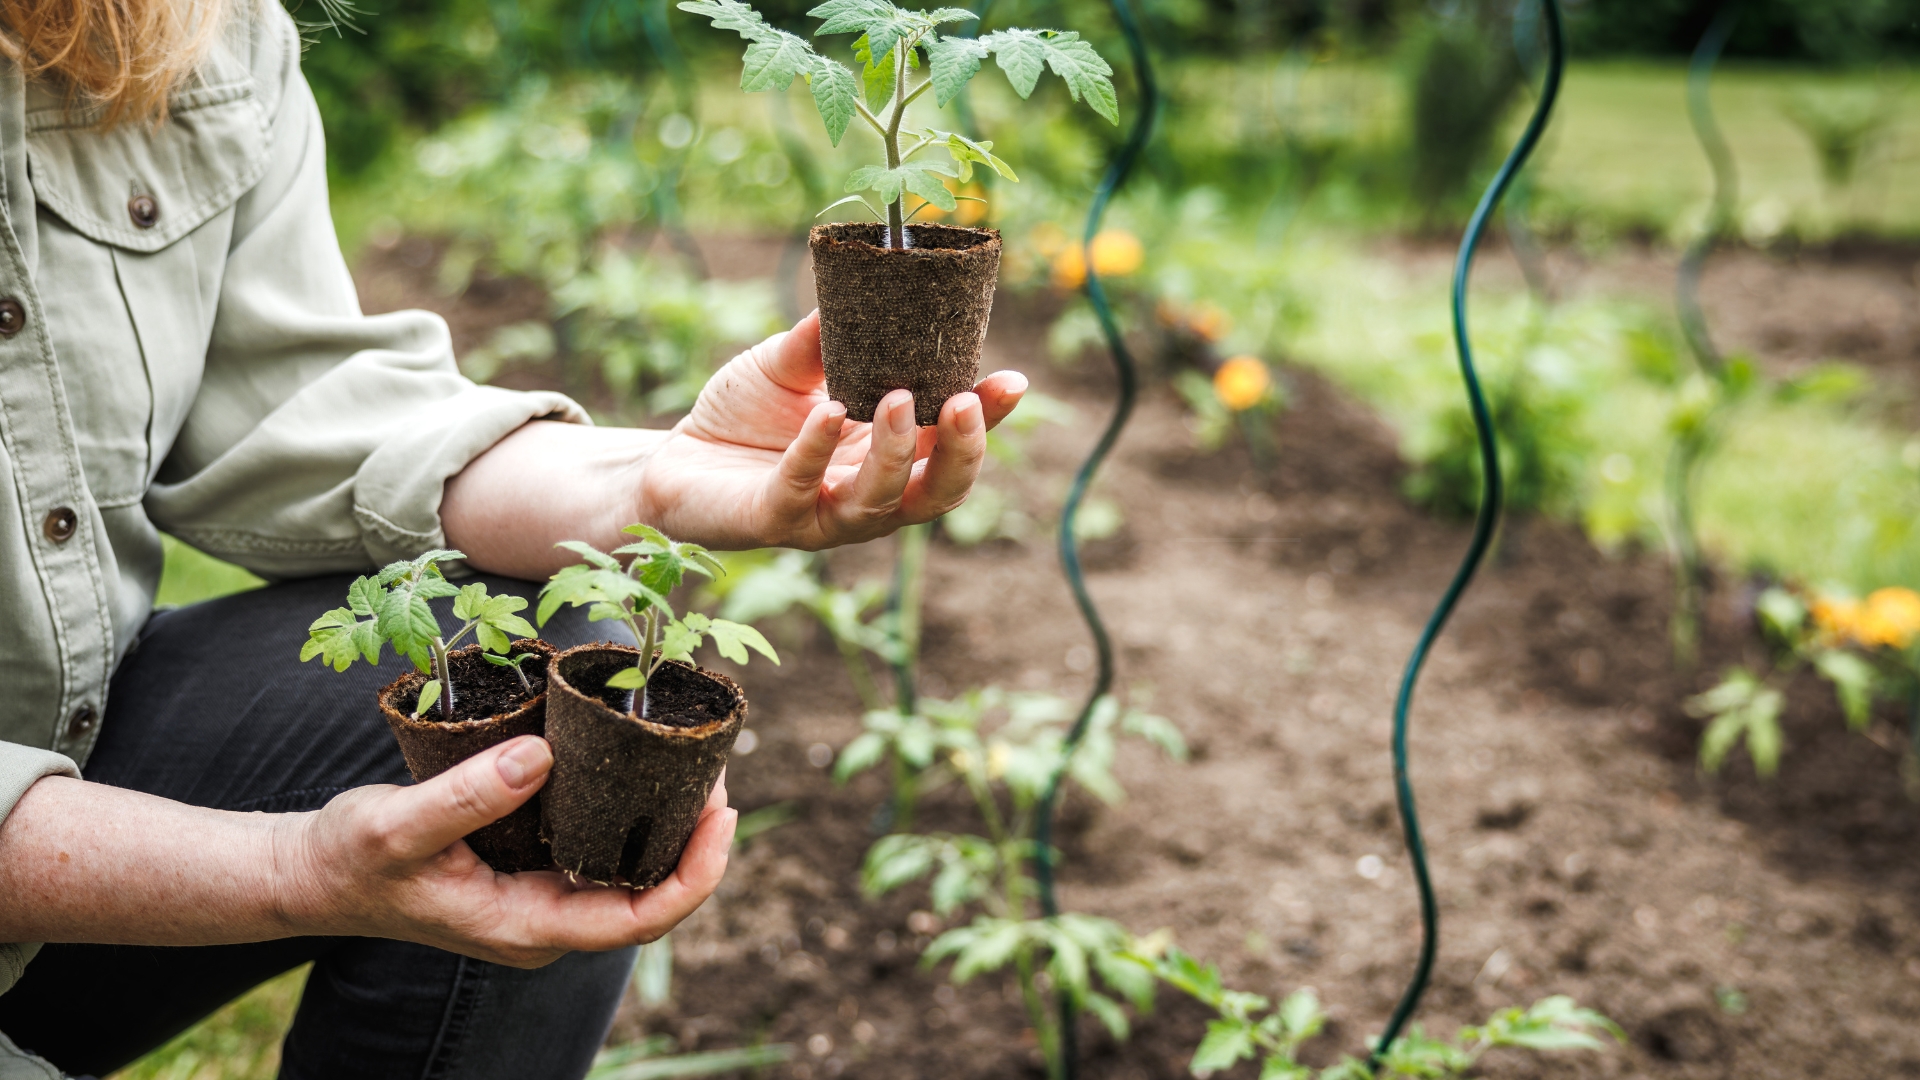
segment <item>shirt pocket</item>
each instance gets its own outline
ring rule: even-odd
[[[30,101],[27,117],[29,173],[39,207],[36,282],[63,383],[90,492],[101,507],[138,503],[173,445],[199,390],[229,243],[234,203],[258,181],[267,164],[268,119],[243,68],[222,80],[218,63],[197,84],[175,95],[168,119],[158,127],[134,121],[101,131],[85,112],[70,113],[59,100]]]

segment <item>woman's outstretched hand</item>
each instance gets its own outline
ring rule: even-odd
[[[730,361],[707,384],[690,414],[648,455],[641,472],[639,520],[657,525],[670,535],[725,549],[773,546],[817,549],[869,540],[908,525],[930,521],[964,502],[984,459],[986,433],[1012,411],[1027,388],[1025,377],[1013,371],[996,372],[945,403],[933,428],[916,428],[911,393],[898,389],[881,400],[872,423],[853,422],[825,392],[817,312]]]
[[[295,884],[281,902],[296,923],[313,932],[398,938],[516,967],[538,967],[574,950],[602,951],[655,940],[697,909],[717,887],[727,863],[738,812],[728,808],[724,773],[716,786],[674,874],[645,891],[576,883],[560,872],[495,873],[460,840],[464,835],[511,812],[544,786],[554,759],[545,740],[525,736],[480,753],[431,780],[410,787],[372,786],[346,791],[314,814],[285,816],[276,859]]]

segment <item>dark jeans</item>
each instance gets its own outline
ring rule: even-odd
[[[524,972],[418,945],[375,939],[303,938],[239,945],[182,948],[60,944],[46,946],[10,993],[0,994],[0,1031],[69,1073],[104,1076],[152,1050],[250,987],[305,962],[314,964],[283,1053],[280,1077],[319,1080],[478,1080],[582,1077],[606,1035],[632,965],[633,951],[570,955],[544,968]],[[388,650],[377,669],[360,662],[344,674],[297,658],[310,621],[343,602],[350,576],[288,582],[154,616],[114,677],[100,740],[84,771],[85,779],[225,811],[311,811],[352,786],[411,783],[397,747],[374,703],[376,690],[409,667]],[[609,629],[570,609],[551,620],[541,635],[561,649],[607,636]],[[482,577],[492,589],[533,597],[530,583]]]

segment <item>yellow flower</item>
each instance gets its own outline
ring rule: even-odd
[[[1030,242],[1035,252],[1044,259],[1051,260],[1071,244],[1063,228],[1052,222],[1043,222],[1033,228],[1030,237]]]
[[[1859,601],[1845,597],[1819,595],[1814,598],[1810,606],[1811,618],[1822,637],[1830,641],[1836,641],[1855,637],[1857,624],[1864,607]]]
[[[1920,593],[1904,587],[1885,587],[1869,595],[1855,622],[1853,635],[1862,645],[1905,648],[1920,631]]]
[[[1157,307],[1157,317],[1162,326],[1192,334],[1207,343],[1215,343],[1222,339],[1233,325],[1230,316],[1216,304],[1203,300],[1184,308],[1175,302],[1163,300]]]
[[[1231,410],[1238,412],[1255,407],[1265,400],[1272,385],[1268,367],[1256,357],[1244,355],[1228,359],[1216,370],[1213,382],[1216,397]]]
[[[1102,276],[1125,276],[1137,271],[1144,262],[1144,249],[1139,239],[1124,230],[1108,229],[1096,235],[1091,244],[1092,265],[1096,273]]]
[[[1083,250],[1079,245],[1070,245],[1060,249],[1052,258],[1051,279],[1054,286],[1063,290],[1078,289],[1086,281],[1086,263]]]
[[[1125,276],[1138,270],[1144,261],[1144,248],[1136,237],[1122,230],[1105,230],[1095,236],[1090,246],[1093,268],[1102,277]],[[1066,290],[1076,289],[1085,283],[1087,275],[1087,251],[1077,244],[1065,244],[1055,249],[1051,256],[1051,280],[1056,287]],[[1041,243],[1036,229],[1036,248]]]

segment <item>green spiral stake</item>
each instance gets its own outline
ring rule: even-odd
[[[1140,109],[1125,143],[1111,162],[1091,202],[1083,237],[1087,269],[1084,287],[1106,337],[1119,380],[1114,412],[1096,445],[1077,471],[1063,507],[1058,534],[1058,546],[1063,569],[1079,610],[1094,639],[1097,655],[1096,682],[1067,736],[1059,762],[1036,809],[1035,870],[1042,913],[1050,919],[1059,914],[1054,875],[1053,821],[1059,793],[1070,759],[1083,738],[1100,699],[1110,692],[1114,679],[1114,658],[1110,636],[1086,587],[1073,528],[1091,482],[1130,417],[1137,395],[1137,366],[1128,350],[1091,256],[1091,246],[1112,197],[1130,173],[1150,137],[1161,101],[1151,61],[1129,0],[1112,0],[1113,11],[1127,42],[1141,95]],[[1073,1005],[1063,988],[1060,997],[1062,1066],[1068,1080],[1077,1075],[1078,1044]]]
[[[1469,548],[1409,657],[1394,706],[1392,741],[1393,772],[1400,820],[1420,898],[1422,935],[1417,967],[1370,1056],[1369,1069],[1377,1073],[1383,1058],[1417,1008],[1430,980],[1438,944],[1438,912],[1408,769],[1407,737],[1409,712],[1416,683],[1431,647],[1475,574],[1493,538],[1504,496],[1494,429],[1473,360],[1466,312],[1467,290],[1473,259],[1494,210],[1541,138],[1560,90],[1566,58],[1559,0],[1542,0],[1549,53],[1543,88],[1526,129],[1483,194],[1465,232],[1454,269],[1451,300],[1454,336],[1461,373],[1475,425],[1483,476],[1482,495]]]
[[[1701,373],[1707,376],[1721,393],[1700,415],[1682,418],[1669,455],[1666,478],[1675,556],[1676,600],[1670,633],[1677,663],[1687,667],[1696,657],[1703,576],[1703,562],[1693,515],[1692,495],[1702,463],[1714,442],[1716,414],[1725,397],[1727,374],[1725,361],[1712,339],[1697,294],[1705,260],[1732,224],[1738,189],[1738,177],[1731,150],[1716,121],[1710,98],[1711,74],[1738,19],[1738,7],[1732,3],[1723,6],[1695,48],[1688,75],[1688,111],[1692,126],[1713,171],[1713,199],[1706,227],[1685,250],[1677,275],[1675,301],[1682,333]]]

